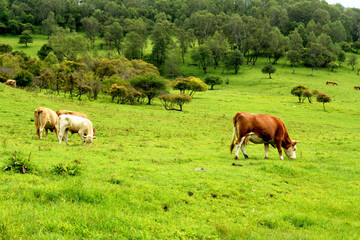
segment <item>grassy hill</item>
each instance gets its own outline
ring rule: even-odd
[[[215,90],[195,94],[193,101],[184,107],[184,112],[166,111],[158,100],[151,105],[120,105],[111,103],[109,97],[102,97],[97,101],[84,100],[80,102],[66,97],[25,91],[0,85],[0,169],[17,152],[22,153],[24,160],[29,158],[35,169],[33,174],[21,174],[5,171],[0,171],[0,239],[9,239],[189,239],[358,239],[360,235],[360,187],[359,183],[360,113],[360,92],[353,89],[353,85],[359,85],[359,77],[347,67],[342,67],[334,72],[316,69],[314,77],[310,76],[311,69],[299,68],[291,75],[292,69],[281,63],[276,66],[278,72],[270,79],[260,71],[265,59],[254,66],[243,66],[238,75],[227,73],[221,77],[229,79],[229,84],[215,86]],[[280,117],[285,123],[292,139],[299,141],[296,160],[280,160],[277,151],[271,147],[269,154],[270,159],[264,160],[264,149],[262,145],[248,144],[247,151],[250,159],[235,160],[228,152],[232,134],[232,117],[239,111],[270,114]],[[33,111],[40,105],[54,110],[63,109],[78,111],[88,114],[94,125],[98,137],[91,147],[82,146],[78,134],[70,137],[69,146],[59,144],[54,133],[49,133],[49,139],[38,140],[33,120]],[[290,95],[290,91],[297,83],[330,95],[332,99],[324,111],[321,103],[297,103],[297,98]],[[53,168],[59,164],[76,164],[82,168],[82,174],[75,176],[53,174]],[[182,73],[201,75],[201,71],[195,67],[182,67]],[[326,86],[325,81],[337,81],[339,86]],[[210,73],[220,74],[220,70],[209,69]],[[244,167],[232,166],[232,163],[241,163]],[[195,171],[202,166],[207,171]]]

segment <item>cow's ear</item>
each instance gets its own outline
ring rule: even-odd
[[[93,136],[93,139],[97,139],[98,137],[97,136]]]
[[[301,141],[293,141],[294,145],[295,145]]]

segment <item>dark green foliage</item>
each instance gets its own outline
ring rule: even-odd
[[[16,80],[17,86],[24,87],[31,86],[33,81],[33,78],[31,74],[27,71],[22,70],[22,71],[15,75],[14,80]]]
[[[262,68],[262,72],[266,74],[269,74],[269,78],[271,79],[271,74],[275,73],[276,72],[276,68],[271,65],[272,64],[268,64],[266,65]]]
[[[204,45],[200,45],[200,46],[194,49],[191,55],[192,60],[196,63],[200,65],[206,75],[208,66],[212,64],[213,62],[213,58],[210,50],[208,46]]]
[[[224,64],[224,68],[230,70],[228,69],[233,69],[235,73],[236,74],[237,74],[239,70],[241,65],[243,64],[244,60],[243,54],[238,50],[237,49],[235,50],[231,50],[227,52],[226,53],[223,60]]]
[[[30,30],[26,30],[24,31],[23,31],[21,35],[19,37],[19,42],[17,43],[24,44],[26,45],[27,48],[28,44],[28,43],[32,43],[33,41],[33,39],[32,34]]]
[[[47,57],[49,53],[53,51],[53,50],[50,45],[46,44],[45,43],[37,53],[37,55],[39,58],[39,59],[43,60]]]
[[[339,66],[340,65],[335,62],[331,62],[329,64],[328,62],[328,67],[332,72],[335,68],[336,70]]]
[[[298,97],[299,99],[299,103],[301,102],[301,98],[305,89],[307,89],[306,87],[302,85],[298,85],[298,86],[293,87],[291,91],[291,94]]]
[[[192,98],[192,97],[186,94],[176,94],[172,95],[162,95],[158,97],[164,106],[166,110],[173,110],[182,111],[182,108],[185,103],[187,103],[191,102]],[[177,105],[180,108],[176,108]]]
[[[211,90],[213,90],[214,85],[220,85],[224,82],[222,80],[219,76],[213,75],[209,75],[205,77],[205,83],[211,86]]]
[[[324,93],[318,93],[316,98],[317,102],[321,102],[323,103],[323,107],[325,111],[326,110],[325,107],[325,103],[331,102],[331,97]]]
[[[32,173],[35,169],[33,165],[30,160],[31,154],[31,152],[27,158],[21,153],[17,151],[14,151],[10,157],[10,158],[5,161],[5,164],[2,169],[4,171],[12,171],[16,173],[21,173],[23,174],[28,173]]]
[[[167,89],[167,82],[158,75],[156,74],[146,74],[144,75],[140,75],[136,77],[131,80],[131,84],[135,89],[139,91],[143,94],[148,98],[148,104],[150,105],[153,98],[159,95]]]
[[[54,174],[61,175],[77,176],[82,174],[83,167],[81,166],[81,162],[77,160],[72,161],[74,162],[68,163],[60,163],[56,165],[53,166],[51,170]]]
[[[10,44],[4,43],[0,43],[0,54],[6,53],[10,53],[13,49],[13,48]]]

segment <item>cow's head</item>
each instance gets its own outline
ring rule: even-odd
[[[290,159],[296,159],[296,154],[295,152],[297,148],[296,149],[296,144],[300,141],[292,141],[292,143],[288,144],[284,149],[286,156]]]
[[[90,145],[92,144],[93,140],[93,139],[97,139],[97,137],[96,136],[88,135],[84,135],[84,140],[83,144]]]

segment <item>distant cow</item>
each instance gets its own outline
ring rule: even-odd
[[[329,84],[334,85],[338,86],[338,83],[336,82],[328,81],[327,80],[326,85],[331,85]]]
[[[65,110],[58,110],[57,109],[56,114],[59,116],[64,114],[69,115],[77,116],[85,118],[90,120],[88,116],[86,114],[78,112]],[[93,128],[93,133],[95,137],[95,128]],[[73,134],[77,132],[73,132],[71,130],[72,135]]]
[[[10,80],[8,80],[3,84],[10,86],[14,88],[16,88],[16,80],[8,79]]]
[[[91,145],[93,140],[94,139],[98,138],[93,135],[93,129],[92,122],[89,120],[82,117],[64,114],[59,116],[58,120],[59,136],[58,134],[59,144],[63,143],[62,142],[63,136],[67,146],[68,144],[68,137],[67,132],[70,131],[76,133],[78,133],[82,140],[83,145],[84,144]]]
[[[279,155],[281,160],[283,160],[282,149],[283,147],[287,157],[291,159],[296,159],[296,145],[297,141],[293,141],[291,140],[283,122],[280,118],[273,116],[265,114],[257,114],[242,112],[238,112],[233,119],[233,124],[234,124],[232,140],[230,148],[230,152],[232,153],[234,146],[235,136],[237,137],[235,153],[235,159],[238,159],[239,155],[239,150],[241,149],[243,154],[246,159],[248,156],[245,149],[245,145],[250,141],[257,144],[265,144],[265,157],[267,160],[268,156],[269,144],[278,149]]]
[[[48,139],[48,130],[55,132],[57,135],[58,131],[58,126],[57,122],[58,118],[55,112],[52,110],[48,108],[42,107],[38,107],[34,112],[34,122],[36,127],[36,131],[39,137],[39,139],[42,139],[42,132],[45,128],[46,135],[46,139]]]
[[[354,86],[355,91],[356,90],[360,90],[360,86]]]

